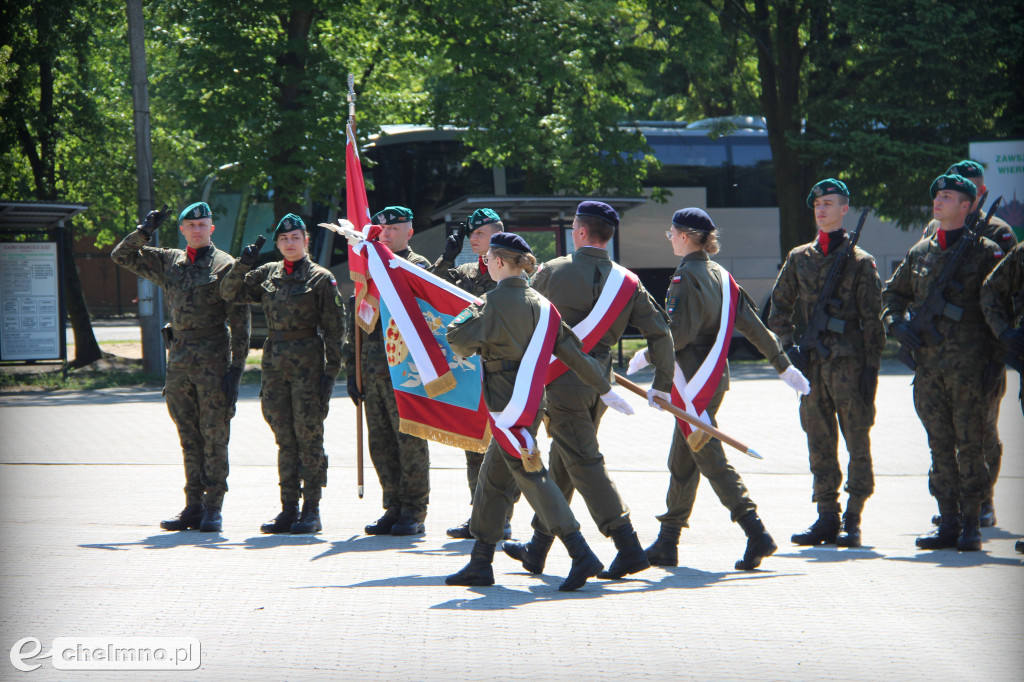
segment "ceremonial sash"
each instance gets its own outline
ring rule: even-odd
[[[492,435],[503,450],[514,458],[523,459],[539,451],[536,444],[528,429],[535,419],[544,390],[544,379],[547,371],[546,360],[551,356],[561,323],[560,315],[552,304],[542,296],[538,296],[540,303],[540,317],[517,372],[511,399],[501,412],[489,412]]]
[[[593,308],[586,318],[571,328],[575,335],[581,340],[583,353],[589,353],[605,334],[618,318],[639,287],[639,280],[635,274],[616,263],[612,262],[612,269]],[[545,384],[549,384],[568,370],[567,366],[552,355],[549,364]]]
[[[692,378],[687,380],[677,361],[675,364],[671,400],[672,404],[698,417],[704,423],[712,425],[706,409],[717,389],[723,376],[734,326],[736,310],[739,300],[739,288],[731,274],[723,269],[718,268],[727,278],[726,286],[722,287],[722,302],[719,328],[713,346]],[[703,431],[696,430],[687,422],[676,419],[692,450],[699,450],[711,437]]]

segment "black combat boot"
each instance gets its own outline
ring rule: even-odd
[[[651,565],[632,525],[628,523],[612,531],[611,536],[618,552],[608,569],[598,574],[596,578],[613,580],[619,579],[626,575],[637,573],[650,567]]]
[[[398,515],[386,510],[385,514],[373,523],[365,526],[364,530],[367,535],[389,535],[392,528],[398,519]]]
[[[596,576],[603,569],[603,565],[596,555],[590,549],[580,531],[577,531],[561,539],[566,547],[572,559],[571,571],[559,587],[559,591],[573,591],[583,586],[588,578]]]
[[[961,522],[961,530],[956,542],[956,548],[960,551],[980,551],[982,543],[982,537],[980,529],[980,522],[978,517],[964,515]]]
[[[221,509],[219,506],[215,507],[207,504],[201,521],[199,527],[200,532],[220,532],[222,529],[222,520]]]
[[[1015,551],[1020,553],[1024,553],[1024,539],[1021,539],[1015,542]]]
[[[322,527],[319,511],[319,501],[314,502],[308,500],[304,500],[301,515],[299,519],[290,526],[290,534],[310,534],[320,532]]]
[[[456,527],[450,528],[446,531],[447,536],[457,539],[472,539],[472,535],[469,529],[469,522],[468,520]]]
[[[917,547],[923,549],[931,550],[956,547],[960,530],[960,521],[958,516],[950,514],[946,514],[941,517],[940,522],[935,530],[927,535],[918,537],[915,541]]]
[[[186,506],[176,517],[166,520],[160,522],[160,527],[165,530],[174,531],[180,531],[190,529],[198,529],[204,516],[205,508],[202,503],[193,503]]]
[[[678,551],[677,547],[681,529],[662,524],[657,539],[645,550],[645,554],[650,564],[654,566],[660,566],[673,567],[678,565]]]
[[[282,511],[273,519],[261,525],[260,529],[262,533],[269,534],[277,534],[290,532],[292,526],[299,518],[299,507],[298,502],[287,502],[282,504]]]
[[[843,516],[841,531],[836,538],[835,545],[843,547],[861,547],[860,514],[853,513],[848,511]]]
[[[469,563],[458,572],[447,577],[445,581],[446,585],[479,586],[489,586],[495,584],[492,565],[495,545],[476,540],[472,549]]]
[[[995,513],[993,500],[991,498],[984,501],[981,506],[981,510],[979,520],[980,527],[991,527],[995,525],[997,521]]]
[[[777,549],[777,545],[765,528],[755,511],[749,511],[736,521],[744,531],[748,539],[743,558],[737,561],[734,567],[738,570],[755,570],[760,564],[762,559],[774,553]]]
[[[792,535],[791,540],[794,544],[810,546],[821,544],[835,544],[840,528],[840,515],[836,512],[819,512],[819,517],[810,527],[803,532]]]
[[[425,524],[414,519],[411,517],[403,516],[392,525],[390,533],[393,536],[408,536],[422,534],[425,532]]]
[[[553,542],[554,537],[535,530],[531,539],[528,543],[504,542],[502,548],[506,555],[522,563],[524,569],[533,574],[538,574],[542,573],[548,552]]]

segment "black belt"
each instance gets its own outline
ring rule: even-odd
[[[504,360],[492,360],[488,361],[485,361],[481,364],[485,372],[496,372],[517,370],[520,366],[520,361]]]
[[[272,340],[281,341],[298,340],[315,336],[317,332],[315,328],[309,328],[291,331],[270,330],[267,337]]]
[[[213,336],[218,334],[227,332],[227,327],[223,324],[208,327],[184,330],[182,329],[173,328],[173,335],[175,339],[186,341],[201,339]]]

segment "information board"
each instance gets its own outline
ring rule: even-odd
[[[0,243],[0,361],[50,360],[61,359],[60,334],[64,333],[60,320],[58,256],[57,243]]]

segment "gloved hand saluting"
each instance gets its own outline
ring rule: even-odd
[[[808,395],[811,389],[808,381],[801,371],[791,365],[783,372],[779,376],[785,383],[802,395]]]
[[[607,393],[600,396],[602,401],[608,407],[626,415],[633,415],[635,410],[619,395],[610,389]]]
[[[651,388],[647,392],[647,397],[649,405],[663,412],[663,408],[655,400],[655,398],[660,398],[667,402],[671,402],[671,394]]]
[[[266,240],[263,235],[259,235],[254,244],[248,246],[243,249],[239,259],[241,264],[251,267],[257,263],[260,255],[260,251]]]
[[[228,369],[222,380],[222,390],[229,406],[235,404],[237,400],[239,392],[239,387],[242,375],[242,368],[232,367]]]
[[[650,363],[647,356],[647,349],[646,347],[636,352],[629,362],[626,374],[630,375],[649,365]]]
[[[442,256],[443,260],[453,263],[461,252],[463,248],[465,237],[465,224],[460,224],[452,235],[447,238],[445,247]]]
[[[145,218],[143,224],[137,226],[137,229],[149,240],[152,236],[171,213],[165,203],[161,210],[154,210],[149,212]]]

